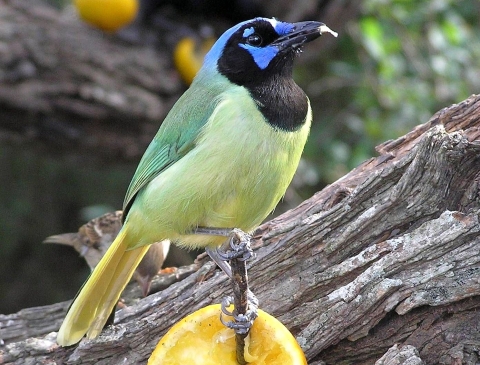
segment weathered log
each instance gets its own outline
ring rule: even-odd
[[[423,365],[425,364],[420,358],[417,350],[413,346],[409,345],[399,347],[398,345],[394,345],[388,350],[386,354],[375,363],[375,365],[398,365],[402,364],[417,365]]]
[[[480,96],[473,96],[461,103],[444,109],[434,115],[430,121],[397,140],[385,143],[378,148],[380,155],[366,162],[294,209],[263,225],[257,230],[253,246],[258,257],[250,263],[249,274],[251,288],[260,300],[260,307],[280,319],[295,335],[310,362],[332,364],[401,364],[409,360],[427,364],[476,363],[480,344],[480,287],[479,283],[480,261]],[[213,265],[203,260],[200,270],[167,288],[117,312],[116,325],[107,328],[96,340],[83,340],[78,346],[63,348],[56,346],[53,334],[11,343],[0,351],[0,363],[26,364],[32,362],[78,364],[144,364],[159,339],[171,325],[186,315],[229,294],[230,288],[227,277],[218,271],[211,276]],[[45,312],[45,324],[50,319]]]
[[[16,313],[8,315],[4,315],[0,314],[0,340],[2,345],[13,343],[32,337],[45,335],[53,331],[58,330],[65,316],[71,300],[51,305],[23,309]],[[198,264],[193,264],[176,269],[173,273],[167,274],[161,274],[154,277],[151,284],[150,293],[155,293],[168,287],[174,283],[190,275],[199,269]],[[142,295],[141,289],[137,283],[132,281],[126,288],[123,293],[119,307],[129,306],[139,301]]]

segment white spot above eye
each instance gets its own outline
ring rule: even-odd
[[[243,37],[245,38],[255,33],[255,29],[252,27],[248,28],[246,28],[243,33]]]
[[[270,23],[278,35],[281,36],[285,35],[291,32],[294,27],[293,24],[280,21],[274,18],[270,19],[264,19],[270,22]]]
[[[274,29],[276,29],[276,27],[278,23],[278,21],[274,18],[270,18],[272,19],[265,19],[269,21]]]

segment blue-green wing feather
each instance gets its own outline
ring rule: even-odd
[[[200,86],[195,87],[195,82],[182,96],[173,107],[165,119],[155,137],[150,144],[144,154],[140,162],[129,186],[126,194],[123,206],[124,214],[124,220],[138,192],[163,171],[181,158],[195,146],[196,139],[201,129],[209,119],[217,104],[218,100],[215,96],[219,95],[223,88],[215,87],[216,83],[211,83],[210,87],[206,89]],[[205,105],[205,100],[210,100],[209,105]],[[200,100],[198,100],[198,95],[204,94]]]
[[[150,144],[144,154],[140,162],[129,186],[126,194],[123,206],[125,217],[135,197],[140,190],[167,168],[181,158],[195,146],[195,140],[198,132],[206,121],[200,121],[197,123],[191,123],[191,129],[182,136],[180,131],[175,128],[170,131],[166,128],[160,130]],[[177,138],[172,139],[173,134],[177,134]]]
[[[162,171],[177,160],[171,155],[170,151],[173,146],[166,144],[162,146],[155,140],[153,140],[148,147],[144,155],[128,188],[124,201],[123,208],[125,216],[134,198],[140,189],[147,184]]]

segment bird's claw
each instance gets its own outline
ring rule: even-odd
[[[229,296],[225,297],[222,301],[221,305],[221,309],[222,313],[220,316],[220,320],[226,327],[234,330],[236,334],[247,334],[250,330],[252,326],[254,321],[258,315],[258,300],[254,294],[249,289],[248,294],[248,308],[245,314],[236,314],[234,309],[233,311],[228,310],[228,307],[233,304],[233,297]],[[224,315],[233,317],[234,321],[229,321],[225,320],[222,314]]]
[[[234,301],[232,296],[227,296],[223,298],[221,304],[221,309],[222,313],[228,316],[233,316],[233,311],[228,310],[228,307],[233,304],[233,300]],[[224,323],[222,318],[221,316],[222,323]]]
[[[241,261],[245,261],[253,257],[254,257],[254,253],[250,245],[251,235],[248,234],[236,228],[231,231],[228,242],[229,247],[225,248],[221,247],[217,249],[217,253],[220,258],[225,261],[228,261],[233,259],[237,259]]]
[[[234,321],[225,321],[221,316],[220,320],[228,329],[233,329],[236,334],[242,335],[247,334],[250,330],[256,317],[257,317],[257,313],[252,311],[247,311],[246,315],[242,314],[234,315]]]

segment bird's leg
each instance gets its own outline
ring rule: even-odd
[[[258,309],[258,301],[254,294],[249,290],[246,263],[247,260],[254,256],[253,251],[250,246],[251,236],[238,229],[208,228],[200,227],[194,232],[198,234],[229,236],[229,239],[220,248],[210,249],[206,249],[207,253],[230,278],[232,282],[234,297],[228,296],[222,301],[221,306],[223,314],[234,317],[234,321],[226,321],[221,315],[220,319],[225,326],[234,330],[236,334],[237,352],[237,362],[241,364],[247,363],[243,357],[245,343],[245,339],[257,315]],[[232,312],[227,309],[231,304],[235,304]],[[230,261],[231,267],[226,261]]]
[[[231,234],[235,229],[236,228],[226,228],[206,227],[198,227],[193,230],[194,235],[195,234],[205,235],[218,236],[229,237]]]
[[[220,251],[218,247],[213,248],[207,247],[206,246],[205,250],[210,257],[222,270],[231,280],[232,278],[232,273],[230,265],[223,258],[223,256]]]
[[[226,252],[229,257],[232,271],[232,276],[233,300],[234,308],[232,313],[233,321],[225,321],[220,317],[221,321],[229,328],[233,329],[235,333],[236,343],[236,359],[239,364],[246,364],[244,356],[245,344],[245,340],[258,314],[258,301],[253,295],[248,286],[248,280],[246,262],[247,259],[253,257],[253,252],[250,246],[251,236],[239,230],[233,230],[229,240],[230,250]],[[228,314],[229,312],[226,305],[231,303],[222,302],[222,312]]]
[[[229,278],[232,278],[232,274],[230,265],[226,261],[223,254],[220,251],[218,247],[212,248],[206,246],[205,250],[210,257],[222,270]],[[229,237],[233,229],[225,228],[198,227],[192,232],[196,234],[220,236]]]

